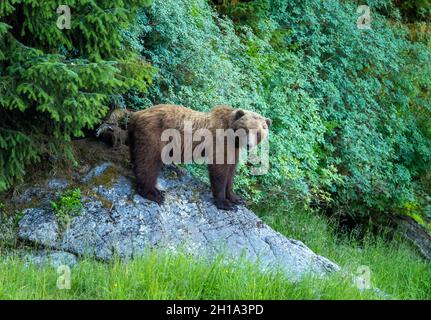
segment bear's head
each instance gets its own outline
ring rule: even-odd
[[[268,137],[269,132],[269,128],[273,122],[268,118],[266,118],[257,113],[241,109],[235,109],[232,114],[233,121],[232,122],[232,129],[237,133],[241,128],[246,134],[246,138],[243,143],[235,143],[240,147],[244,147],[253,148]]]

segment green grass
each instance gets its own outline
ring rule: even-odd
[[[352,278],[344,273],[334,274],[325,279],[307,278],[298,283],[289,282],[280,274],[262,274],[255,265],[233,263],[225,264],[221,258],[212,263],[182,255],[172,255],[152,252],[133,261],[104,263],[90,259],[84,259],[71,271],[71,289],[59,290],[56,285],[58,277],[57,270],[51,267],[39,268],[32,266],[25,266],[21,260],[13,255],[0,259],[0,299],[378,299],[383,297],[372,290],[360,291],[353,283]],[[359,266],[367,266],[371,272],[371,282],[373,286],[388,294],[387,298],[400,299],[431,299],[431,264],[420,257],[417,252],[406,243],[398,240],[389,242],[380,236],[369,236],[360,241],[351,236],[338,234],[333,223],[326,218],[311,212],[287,211],[277,206],[258,210],[263,220],[288,237],[301,240],[317,253],[327,257],[341,265],[348,274],[356,274]]]
[[[351,279],[337,275],[325,280],[320,280],[309,278],[298,284],[290,283],[280,274],[266,275],[257,271],[256,267],[252,265],[244,265],[240,267],[236,264],[227,265],[220,259],[210,265],[202,261],[195,260],[191,261],[186,255],[163,255],[151,253],[144,257],[125,263],[117,261],[108,264],[85,259],[71,271],[71,288],[63,290],[57,288],[57,274],[55,269],[50,267],[42,269],[24,266],[20,261],[14,258],[5,259],[0,264],[0,299],[311,299],[322,298],[335,299],[339,298],[358,299],[377,297],[372,292],[362,293],[351,284]]]
[[[340,265],[346,271],[358,275],[358,268],[365,266],[370,269],[371,284],[390,295],[395,299],[431,299],[431,262],[422,258],[415,248],[401,239],[388,240],[388,236],[368,234],[359,241],[354,231],[347,234],[340,234],[334,222],[319,214],[307,211],[284,210],[278,206],[258,210],[260,217],[268,224],[281,233],[291,238],[297,239],[302,241],[315,252],[328,258]]]

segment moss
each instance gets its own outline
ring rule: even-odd
[[[105,209],[110,210],[113,208],[113,203],[109,200],[102,196],[96,192],[92,191],[89,191],[86,195],[96,200],[100,201],[102,205]]]
[[[42,197],[34,196],[30,198],[29,199],[29,200],[24,202],[10,201],[5,201],[2,209],[0,213],[6,216],[15,216],[17,212],[21,212],[29,208],[36,208],[41,206],[42,204]]]
[[[112,202],[93,190],[95,187],[102,186],[108,188],[112,187],[116,181],[117,181],[121,174],[117,166],[113,165],[108,168],[101,174],[99,176],[93,177],[87,185],[82,185],[83,194],[90,198],[92,198],[101,202],[103,207],[109,210],[111,210],[113,206]]]
[[[166,176],[168,179],[175,180],[179,179],[179,177],[178,173],[174,171],[170,171],[168,175]]]
[[[112,187],[114,183],[118,180],[119,176],[119,174],[118,170],[115,166],[111,166],[108,168],[100,175],[91,179],[90,184],[91,185],[95,186],[99,186],[101,185],[107,187]]]
[[[54,196],[54,192],[46,187],[47,180],[54,178],[59,178],[67,180],[69,184],[67,189],[80,189],[82,195],[100,201],[107,210],[112,210],[112,202],[92,190],[99,185],[109,188],[117,181],[119,176],[131,177],[128,147],[124,147],[115,151],[96,139],[88,138],[73,141],[74,154],[79,166],[71,166],[71,162],[60,161],[50,162],[46,161],[35,167],[30,171],[23,183],[15,185],[13,190],[0,193],[1,215],[10,218],[14,218],[17,212],[21,212],[26,209],[47,206],[47,200],[53,200]],[[105,170],[101,175],[90,180],[90,182],[83,184],[80,179],[87,171],[104,162],[112,162],[114,165]],[[30,197],[26,197],[24,202],[18,201],[18,196],[25,193],[30,188],[35,188],[39,190]]]
[[[96,166],[102,162],[111,162],[119,165],[122,167],[127,168],[130,166],[129,157],[129,150],[127,146],[121,146],[117,149],[114,150],[106,144],[101,142],[94,138],[87,138],[89,139],[84,139],[73,141],[73,148],[75,157],[76,157],[81,165],[88,165],[92,167]]]

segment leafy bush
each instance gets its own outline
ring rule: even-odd
[[[140,46],[141,53],[160,70],[146,100],[141,102],[140,108],[157,103],[178,103],[200,110],[208,110],[217,104],[224,103],[257,111],[273,119],[271,134],[271,172],[262,178],[249,176],[247,167],[243,167],[237,186],[256,201],[263,200],[263,191],[282,197],[290,202],[309,200],[329,207],[335,212],[360,217],[367,217],[377,212],[398,212],[423,214],[427,203],[426,173],[431,163],[429,72],[431,67],[430,53],[424,44],[409,42],[407,29],[400,23],[400,17],[393,2],[385,0],[368,1],[372,11],[372,30],[357,29],[357,4],[353,1],[328,1],[308,0],[297,3],[284,0],[270,1],[222,1],[214,1],[215,7],[228,17],[220,17],[205,0],[155,1],[140,14],[139,26],[130,35]]]
[[[325,189],[331,192],[334,200],[332,208],[338,213],[367,217],[375,212],[400,212],[411,215],[426,214],[430,199],[426,194],[430,191],[427,173],[431,159],[430,120],[430,80],[431,56],[425,45],[408,41],[406,27],[400,23],[400,16],[395,8],[399,3],[383,0],[368,1],[372,14],[372,30],[359,30],[356,26],[356,2],[322,1],[303,1],[299,4],[281,0],[277,1],[263,1],[240,2],[232,1],[219,7],[224,12],[232,15],[242,23],[252,26],[257,34],[262,33],[262,22],[269,17],[278,23],[284,37],[277,37],[278,45],[293,50],[301,60],[302,72],[308,76],[303,87],[319,106],[319,115],[328,128],[324,143],[318,146],[323,155],[320,167],[325,168],[336,166],[336,172],[342,179],[332,181]],[[260,7],[260,16],[239,14],[251,8]],[[390,24],[386,17],[391,17]]]
[[[394,2],[396,6],[400,9],[402,13],[407,19],[411,21],[424,20],[430,22],[431,18],[431,0],[395,0]]]
[[[138,25],[128,32],[129,42],[141,44],[141,54],[159,69],[146,100],[135,108],[141,108],[160,103],[168,103],[181,104],[202,111],[207,111],[219,104],[228,104],[238,107],[255,110],[273,119],[274,126],[271,135],[271,162],[272,170],[263,178],[252,177],[246,165],[241,168],[242,175],[237,178],[237,189],[247,190],[246,195],[255,202],[263,198],[262,190],[283,193],[290,189],[300,196],[300,201],[309,194],[309,186],[306,181],[312,181],[312,184],[331,179],[331,171],[323,171],[318,168],[319,151],[316,147],[326,129],[324,124],[319,119],[315,102],[309,98],[304,90],[298,89],[298,85],[305,80],[298,70],[298,59],[286,50],[276,50],[269,44],[269,40],[259,38],[247,27],[236,30],[231,20],[220,17],[206,1],[200,0],[163,1],[156,0],[139,15]],[[270,33],[277,26],[270,24],[266,27]],[[201,167],[192,166],[191,171],[200,171]],[[266,189],[256,187],[263,184]]]
[[[286,1],[278,1],[271,9],[271,15],[282,25],[292,30],[294,37],[290,39],[298,44],[297,54],[303,57],[304,72],[309,75],[305,90],[320,104],[320,113],[325,122],[332,124],[332,130],[327,135],[322,148],[326,165],[334,165],[343,177],[342,183],[332,185],[330,189],[334,194],[338,208],[342,207],[344,212],[356,215],[367,215],[374,212],[402,211],[406,204],[420,201],[423,191],[416,182],[419,177],[424,176],[431,163],[431,142],[425,126],[418,121],[425,114],[430,115],[430,90],[429,73],[431,66],[431,58],[426,46],[406,41],[406,29],[398,22],[389,22],[377,13],[373,13],[372,30],[361,30],[356,27],[356,4],[347,2],[307,0],[296,6]]]
[[[58,1],[2,0],[0,6],[0,191],[7,189],[24,175],[26,165],[39,160],[45,155],[70,154],[67,142],[73,137],[83,136],[83,129],[93,127],[106,112],[111,96],[120,94],[132,88],[140,92],[145,92],[154,70],[121,42],[122,36],[118,28],[126,28],[134,19],[139,8],[147,4],[147,0],[125,1],[120,0],[110,1],[97,0],[93,1],[79,0],[68,1],[71,11],[71,30],[59,29],[56,22],[59,16],[56,12]]]

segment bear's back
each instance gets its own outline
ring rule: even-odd
[[[145,128],[146,131],[150,130],[155,134],[161,134],[164,130],[171,129],[179,130],[182,134],[186,122],[190,123],[194,130],[199,129],[212,129],[213,126],[223,128],[223,126],[218,119],[214,119],[215,115],[213,111],[208,113],[196,111],[179,105],[161,104],[150,107],[150,108],[135,112],[130,122],[130,126],[132,130],[138,130]]]

